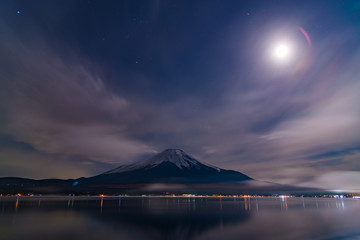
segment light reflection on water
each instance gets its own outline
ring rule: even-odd
[[[360,200],[350,199],[287,198],[181,198],[175,197],[159,198],[99,197],[70,197],[0,197],[1,210],[0,215],[0,238],[5,240],[36,239],[68,239],[102,239],[106,238],[121,239],[256,239],[360,239]]]

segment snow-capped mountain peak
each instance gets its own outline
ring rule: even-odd
[[[216,167],[206,164],[200,162],[195,159],[187,154],[181,149],[168,149],[154,156],[138,162],[127,165],[124,165],[110,171],[106,172],[106,174],[118,173],[136,170],[145,168],[148,169],[153,168],[163,163],[170,163],[175,164],[177,168],[181,169],[200,168],[203,166],[209,167],[215,169],[216,171],[220,171],[220,169]]]

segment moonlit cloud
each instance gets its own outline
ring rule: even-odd
[[[360,93],[359,75],[360,49],[356,41],[358,29],[344,22],[334,25],[332,18],[320,25],[328,11],[310,11],[304,20],[302,11],[285,7],[268,15],[266,4],[260,5],[249,15],[239,12],[229,13],[225,6],[214,11],[214,5],[193,3],[194,15],[184,20],[180,14],[168,19],[167,4],[158,1],[146,5],[148,10],[138,15],[123,12],[111,31],[96,27],[79,33],[55,16],[49,18],[46,27],[37,18],[30,29],[21,29],[24,13],[1,24],[0,49],[0,137],[5,136],[1,149],[0,176],[11,175],[33,177],[76,177],[93,175],[125,163],[135,161],[166,148],[181,148],[201,160],[220,167],[238,170],[256,179],[292,184],[331,188],[326,182],[332,174],[356,177],[359,171],[360,125]],[[274,44],[282,42],[289,44],[289,61],[285,58],[278,62],[274,58]],[[71,25],[82,29],[83,19],[77,13],[77,5],[67,10],[75,16]],[[280,15],[284,9],[294,13],[294,17]],[[311,38],[311,48],[298,26]],[[42,164],[51,166],[43,173],[37,166]],[[104,19],[95,19],[107,26]],[[62,29],[61,35],[55,29]],[[333,187],[341,187],[334,182]]]
[[[347,192],[359,192],[360,190],[360,172],[358,171],[333,171],[321,175],[318,177],[313,178],[315,179],[311,179],[311,181],[300,184],[302,186],[309,187],[307,186],[321,188],[334,191],[342,192],[346,191]]]
[[[29,144],[37,151],[49,154],[56,154],[51,158],[56,158],[56,155],[81,156],[94,160],[107,163],[112,162],[127,161],[141,154],[153,152],[151,147],[140,141],[131,138],[127,132],[129,122],[138,122],[138,116],[133,110],[130,102],[124,98],[108,90],[100,76],[86,64],[82,64],[82,59],[78,57],[68,56],[63,57],[44,44],[40,47],[35,45],[31,46],[18,40],[9,34],[6,40],[2,42],[2,51],[1,62],[3,63],[1,71],[3,73],[1,95],[1,109],[3,113],[1,119],[1,131],[12,136],[17,141]],[[8,152],[7,159],[12,159]],[[18,157],[14,155],[14,160]]]

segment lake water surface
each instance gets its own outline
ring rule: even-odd
[[[133,197],[0,197],[0,240],[33,240],[38,239],[55,240],[127,239],[143,240],[150,239],[215,239],[219,240],[234,239],[360,239],[360,200],[354,199],[287,198],[223,198]]]

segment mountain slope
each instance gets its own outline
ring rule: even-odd
[[[231,170],[226,170],[206,164],[200,162],[179,149],[168,149],[152,157],[139,162],[119,167],[94,177],[88,179],[84,182],[91,183],[96,182],[100,184],[136,184],[159,183],[190,183],[194,184],[201,183],[215,183],[238,182],[246,180],[252,180],[251,178],[239,172]]]
[[[228,194],[251,193],[258,194],[281,193],[305,191],[315,191],[319,192],[319,190],[309,189],[257,181],[239,172],[231,170],[226,170],[200,162],[179,149],[168,149],[152,157],[139,162],[119,167],[94,177],[62,180],[60,179],[50,179],[36,180],[20,178],[0,178],[0,194],[16,193],[53,194],[119,194],[140,194],[149,193],[161,194],[168,192],[182,194],[186,193],[209,194]]]
[[[109,171],[104,174],[118,173],[144,168],[152,168],[157,166],[166,162],[174,164],[177,167],[181,169],[198,168],[198,169],[203,166],[207,166],[216,169],[218,172],[220,169],[212,166],[201,163],[197,160],[188,155],[183,151],[179,149],[168,149],[154,156],[139,162],[127,165],[124,165]]]

